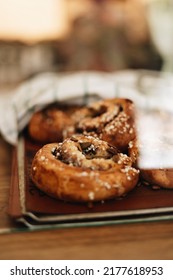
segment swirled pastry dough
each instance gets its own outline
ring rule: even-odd
[[[137,184],[139,175],[139,171],[132,167],[132,161],[128,156],[120,152],[113,146],[104,141],[92,136],[79,135],[75,135],[70,138],[68,138],[61,143],[54,143],[45,145],[36,154],[32,163],[32,179],[36,186],[48,194],[62,200],[79,202],[98,201],[110,199],[122,196],[132,190]]]
[[[126,151],[128,147],[128,143],[135,138],[135,130],[134,109],[134,105],[132,101],[125,99],[116,98],[114,99],[108,99],[100,101],[93,103],[87,107],[81,109],[75,112],[73,116],[73,125],[69,126],[64,131],[64,139],[76,133],[80,133],[86,135],[90,135],[98,137],[112,145],[116,146],[120,151]]]

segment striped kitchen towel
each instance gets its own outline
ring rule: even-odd
[[[87,103],[89,97],[95,94],[101,98],[112,98],[118,95],[118,84],[123,83],[131,85],[136,83],[137,75],[136,71],[127,71],[112,73],[110,74],[102,72],[94,72],[90,71],[86,72],[81,72],[64,74],[60,73],[42,73],[24,82],[13,92],[9,95],[0,96],[0,132],[6,141],[13,145],[17,145],[18,135],[28,123],[33,113],[43,108],[52,102],[63,101],[69,102],[71,100],[76,99],[76,102]]]
[[[33,113],[43,108],[51,103],[60,101],[70,102],[74,101],[79,103],[86,104],[90,101],[93,96],[99,98],[111,98],[118,97],[132,99],[138,112],[137,119],[138,140],[142,143],[141,147],[147,147],[147,149],[140,148],[140,163],[141,167],[148,168],[160,167],[173,167],[173,78],[172,74],[140,70],[129,70],[112,73],[87,71],[72,73],[46,73],[40,74],[24,82],[10,95],[4,96],[0,96],[0,131],[5,140],[11,144],[16,145],[18,141],[18,135],[27,125]],[[167,120],[165,126],[165,119]]]

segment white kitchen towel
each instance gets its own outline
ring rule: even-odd
[[[172,114],[173,110],[173,78],[172,74],[164,74],[157,72],[138,70],[129,70],[110,73],[90,71],[86,71],[71,73],[42,73],[24,82],[13,92],[6,96],[0,94],[0,131],[5,140],[13,145],[17,144],[19,133],[25,128],[34,112],[43,108],[52,102],[61,101],[69,101],[74,99],[78,102],[86,104],[90,96],[96,95],[102,98],[111,98],[118,97],[129,98],[133,100],[138,110],[144,110],[143,116],[147,113],[146,125],[143,125],[146,121],[139,122],[139,139],[145,135],[145,140],[151,141],[149,136],[152,131],[152,144],[154,140],[153,136],[156,140],[165,141],[165,127],[163,122],[159,120],[160,129],[158,131],[158,122],[153,121],[152,111],[159,110],[165,111]],[[160,168],[169,162],[169,166],[173,166],[173,155],[169,152],[172,156],[172,160],[168,160],[168,153],[166,153],[166,157],[163,162],[163,156],[164,152],[162,151],[161,155],[156,157],[151,156],[155,160],[146,161],[146,153],[142,154],[142,159],[145,159],[145,162],[141,161],[141,165],[150,166],[156,166],[156,161]],[[169,132],[169,143],[173,143],[173,135]],[[170,122],[169,128],[173,127],[172,118]],[[151,114],[151,122],[148,119]],[[146,112],[150,111],[150,115]],[[148,149],[147,156],[148,158]]]
[[[67,101],[75,98],[80,100],[77,102],[86,102],[87,96],[94,94],[98,95],[102,98],[111,98],[116,96],[118,82],[125,79],[129,83],[134,83],[136,78],[136,73],[127,71],[129,72],[116,73],[118,74],[111,74],[99,72],[80,72],[68,74],[54,73],[46,73],[40,74],[24,82],[8,96],[0,96],[0,131],[4,138],[10,143],[14,145],[17,143],[18,135],[28,123],[33,113],[51,103],[57,101]]]

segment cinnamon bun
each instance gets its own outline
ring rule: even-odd
[[[77,111],[73,116],[74,125],[68,127],[64,132],[64,138],[71,136],[72,134],[79,133],[86,135],[96,136],[112,145],[116,146],[119,150],[123,152],[127,150],[128,144],[131,140],[135,138],[135,130],[134,109],[134,105],[132,101],[125,99],[116,98],[114,99],[109,99],[98,101],[93,103],[87,107]]]
[[[29,123],[28,127],[28,131],[31,138],[36,141],[42,143],[59,142],[63,140],[63,130],[68,126],[73,124],[71,116],[80,107],[76,106],[55,105],[51,105],[46,108],[35,113],[33,115]]]
[[[141,179],[147,182],[152,186],[156,186],[164,188],[173,189],[173,170],[172,168],[168,169],[162,168],[156,168],[154,169],[140,169],[140,173]],[[133,166],[137,167],[138,166],[139,150],[139,144],[135,138],[134,140],[129,143],[128,154],[131,159],[132,159],[133,165]]]
[[[62,200],[78,202],[86,202],[107,200],[123,196],[133,189],[134,189],[137,184],[139,175],[139,171],[132,167],[132,160],[125,154],[121,153],[113,146],[104,141],[92,136],[78,135],[74,135],[70,138],[68,138],[61,143],[53,143],[45,145],[38,151],[33,159],[31,173],[32,179],[36,186],[49,195]]]

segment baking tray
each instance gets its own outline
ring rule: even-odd
[[[168,220],[173,218],[173,190],[158,188],[154,188],[141,180],[135,189],[122,198],[114,199],[108,201],[89,204],[74,203],[66,202],[56,199],[50,197],[38,189],[33,183],[31,179],[31,166],[32,160],[35,154],[42,145],[33,142],[25,131],[19,138],[18,144],[13,153],[12,177],[8,214],[15,220],[22,223],[31,230],[49,228],[80,226],[92,226],[123,223]]]

